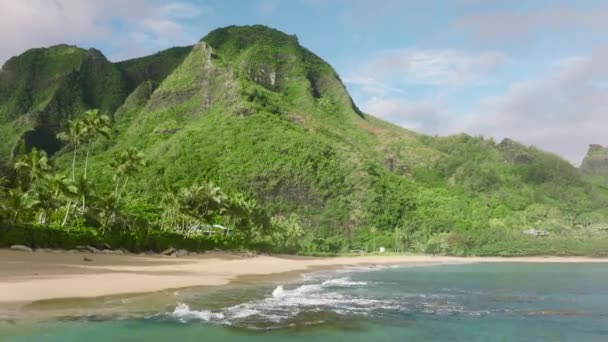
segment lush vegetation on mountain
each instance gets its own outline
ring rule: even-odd
[[[608,189],[582,176],[577,169],[559,157],[506,139],[501,142],[465,135],[434,137],[417,134],[360,112],[332,67],[299,44],[297,38],[263,26],[217,28],[192,47],[170,49],[148,57],[112,64],[96,51],[63,46],[29,51],[8,61],[0,75],[0,132],[7,133],[0,144],[8,187],[2,193],[2,218],[10,227],[0,234],[0,241],[45,241],[40,234],[58,234],[72,245],[83,236],[96,244],[110,243],[136,249],[158,249],[169,245],[234,248],[255,248],[280,252],[329,253],[378,249],[466,255],[581,254],[608,254]],[[37,78],[45,73],[31,70],[52,70],[53,79]],[[41,225],[49,229],[17,228],[25,224]],[[54,57],[64,50],[72,52],[65,60]],[[233,229],[228,234],[213,224]],[[26,97],[16,84],[25,84]],[[523,234],[527,230],[546,236]],[[30,61],[32,51],[41,55]]]

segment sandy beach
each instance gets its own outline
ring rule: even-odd
[[[473,257],[469,258],[421,255],[411,256],[371,256],[322,258],[283,256],[251,256],[244,254],[218,253],[206,253],[202,255],[180,258],[153,255],[149,256],[131,255],[108,255],[73,252],[27,252],[0,250],[0,305],[24,303],[50,299],[69,298],[83,298],[136,293],[142,293],[187,287],[224,285],[240,277],[249,276],[261,276],[291,272],[303,272],[314,269],[351,266],[400,264],[407,265],[421,265],[484,262],[565,263],[608,263],[608,259],[601,259],[570,257],[527,257],[523,258]],[[93,260],[84,261],[85,256]]]

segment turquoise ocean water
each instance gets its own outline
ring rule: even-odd
[[[83,310],[47,318],[30,319],[27,315],[16,318],[5,317],[0,324],[0,341],[330,341],[608,341],[608,265],[592,264],[468,264],[417,267],[349,268],[337,271],[309,273],[294,281],[277,283],[268,282],[220,288],[178,290],[159,301],[147,306],[131,306],[130,300],[137,301],[142,299],[125,297],[112,304],[117,310],[106,314],[93,306],[104,306],[102,302],[70,302],[71,307],[80,306]]]

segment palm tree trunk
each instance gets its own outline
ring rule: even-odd
[[[115,192],[114,190],[115,197],[118,197],[118,192],[120,181],[120,177],[117,177],[116,181]]]
[[[19,210],[15,210],[14,214],[13,215],[10,223],[13,224],[16,222],[18,216]]]
[[[61,225],[62,227],[65,226],[66,223],[70,212],[71,206],[71,200],[69,200],[66,209],[66,213],[63,220]]]
[[[84,179],[87,179],[88,161],[90,149],[92,141],[89,141],[87,148],[85,160],[84,177]]]
[[[129,176],[126,176],[125,180],[122,187],[120,191],[117,195],[116,204],[118,205],[120,198],[120,197],[124,190],[126,186],[129,179]]]
[[[77,152],[77,148],[78,147],[74,146],[73,156],[72,165],[72,180],[74,183],[75,179],[75,164]]]

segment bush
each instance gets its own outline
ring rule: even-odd
[[[0,227],[0,247],[7,247],[17,244],[27,245],[33,248],[50,248],[73,249],[79,246],[93,246],[102,250],[106,244],[115,249],[121,248],[134,252],[151,251],[160,252],[171,247],[184,250],[200,252],[216,248],[231,249],[239,247],[238,243],[229,238],[219,241],[203,236],[188,237],[174,232],[146,231],[137,233],[129,231],[114,231],[101,236],[96,229],[86,227],[73,229],[66,229],[61,227],[30,225],[5,225]]]

